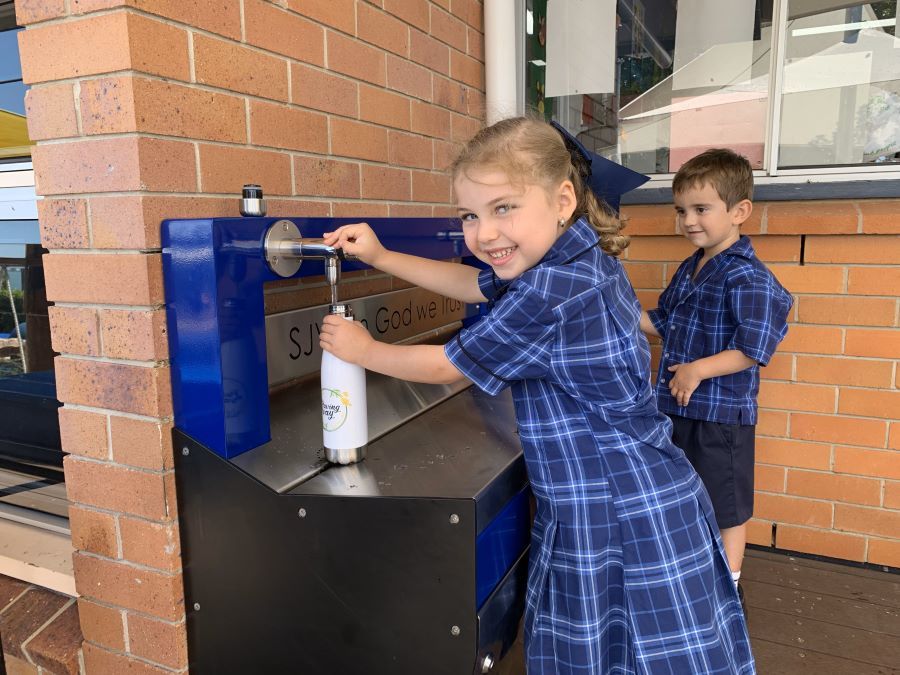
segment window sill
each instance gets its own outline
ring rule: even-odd
[[[0,516],[0,574],[15,578],[35,585],[71,596],[76,596],[72,557],[73,549],[69,533],[48,530],[42,527],[13,520]]]
[[[828,180],[834,176],[821,175],[812,176],[808,175],[798,176],[760,177],[756,179],[754,189],[754,201],[763,202],[780,201],[845,200],[900,198],[900,178],[895,173],[889,177],[877,177],[873,174],[859,174],[851,179],[843,174],[840,180]],[[622,205],[672,204],[671,178],[659,180],[653,180],[645,186],[624,195],[621,200]]]

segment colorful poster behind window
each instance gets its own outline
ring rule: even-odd
[[[525,49],[526,67],[525,71],[526,83],[526,112],[536,112],[549,120],[553,115],[553,101],[545,98],[546,80],[547,8],[547,0],[529,0],[526,11],[528,15],[526,22]]]

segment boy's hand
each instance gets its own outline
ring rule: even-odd
[[[369,225],[363,222],[341,226],[333,232],[327,232],[322,235],[325,244],[336,248],[343,249],[347,254],[355,256],[361,261],[374,267],[378,267],[377,260],[386,251]]]
[[[351,321],[339,316],[329,315],[324,318],[320,333],[320,347],[346,362],[360,365],[364,364],[367,351],[374,339],[360,322]]]
[[[700,374],[701,367],[694,362],[690,363],[676,364],[669,367],[668,371],[675,374],[670,377],[668,385],[671,393],[675,399],[679,406],[687,406],[693,392],[704,378]]]

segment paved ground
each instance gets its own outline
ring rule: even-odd
[[[900,675],[900,575],[794,557],[765,551],[748,550],[741,578],[749,608],[749,627],[759,675]],[[520,640],[498,667],[498,675],[521,675],[525,673]]]

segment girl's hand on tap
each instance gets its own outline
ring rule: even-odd
[[[377,261],[386,251],[369,225],[363,222],[341,226],[333,232],[327,232],[323,234],[324,244],[345,250],[346,254],[355,256],[361,261],[374,267],[378,267]]]
[[[374,339],[360,322],[348,320],[340,316],[327,314],[324,318],[320,333],[320,347],[347,362],[363,366],[368,350]]]

